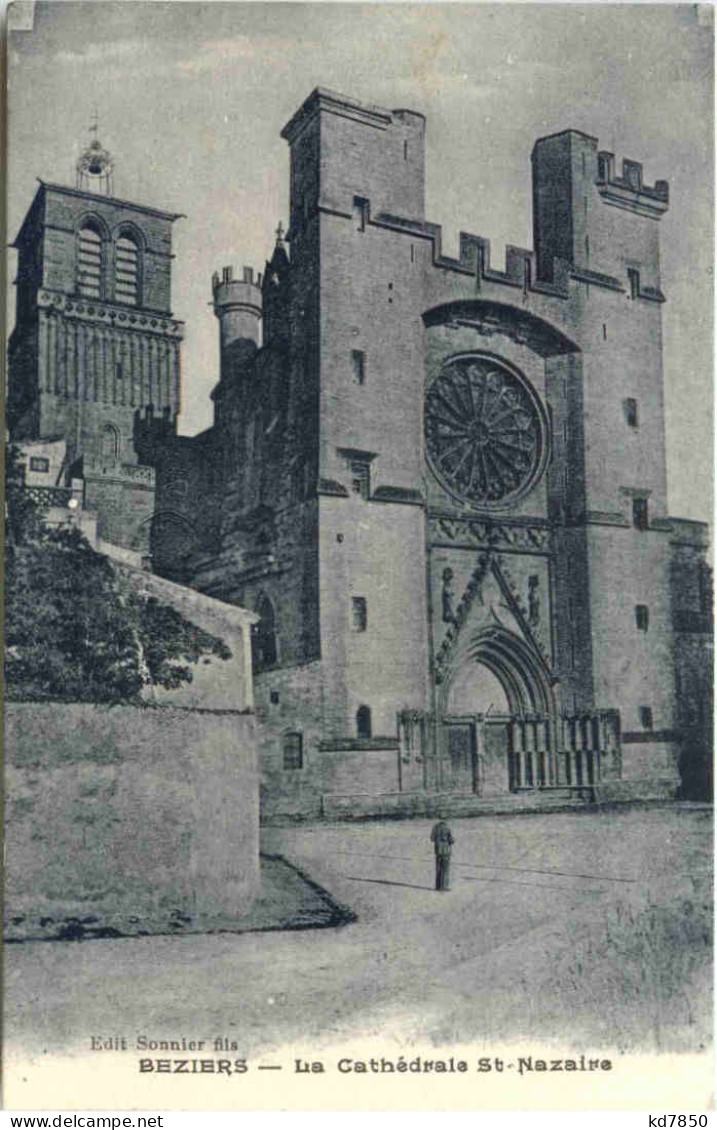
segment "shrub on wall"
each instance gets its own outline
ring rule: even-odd
[[[6,448],[6,550],[5,593],[6,687],[12,699],[61,699],[98,702],[136,702],[144,685],[172,688],[192,680],[190,665],[211,654],[227,660],[232,655],[224,642],[195,626],[173,609],[152,598],[136,593],[105,556],[95,552],[78,529],[71,527],[48,528],[41,507],[24,488],[16,447]]]

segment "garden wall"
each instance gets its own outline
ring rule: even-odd
[[[200,710],[169,706],[100,706],[82,703],[7,703],[5,724],[6,850],[5,914],[8,937],[55,936],[73,932],[164,933],[178,928],[203,930],[231,926],[231,919],[243,913],[259,887],[259,846],[258,779],[253,715],[235,711]]]

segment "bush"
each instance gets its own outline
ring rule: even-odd
[[[190,665],[211,654],[227,660],[231,654],[224,643],[184,619],[180,614],[155,599],[137,594],[106,557],[96,552],[75,527],[47,528],[42,510],[24,488],[17,464],[17,449],[9,447],[6,468],[6,552],[5,595],[6,685],[12,699],[64,699],[99,702],[136,702],[145,684],[171,688],[192,680]]]

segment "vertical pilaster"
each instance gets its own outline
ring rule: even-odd
[[[68,322],[67,328],[66,380],[65,383],[67,397],[70,398],[75,395],[76,385],[76,342],[77,328],[75,322]]]

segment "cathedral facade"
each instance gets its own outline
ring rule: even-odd
[[[194,438],[177,435],[179,325],[169,315],[167,250],[171,217],[159,213],[109,216],[60,189],[69,263],[84,262],[83,222],[101,239],[100,294],[91,296],[100,360],[80,379],[77,347],[58,346],[58,333],[77,341],[77,268],[54,268],[35,288],[38,357],[74,357],[64,368],[45,369],[14,345],[16,417],[25,434],[44,434],[67,416],[71,436],[84,436],[75,403],[79,394],[88,428],[86,468],[94,468],[105,416],[133,449],[121,466],[151,468],[153,499],[148,552],[156,572],[258,613],[254,650],[266,818],[425,812],[439,799],[457,811],[675,796],[698,748],[708,748],[710,605],[705,526],[669,517],[667,509],[658,231],[669,202],[668,183],[644,184],[641,165],[600,149],[597,139],[571,129],[537,140],[533,152],[534,250],[508,247],[504,270],[492,265],[488,240],[462,232],[458,259],[443,254],[440,230],[424,212],[425,119],[411,110],[384,110],[317,88],[283,130],[291,158],[290,219],[261,275],[227,268],[211,282],[222,353],[212,427]],[[115,288],[122,238],[134,239],[146,284],[132,324]],[[17,246],[30,248],[30,213]]]

